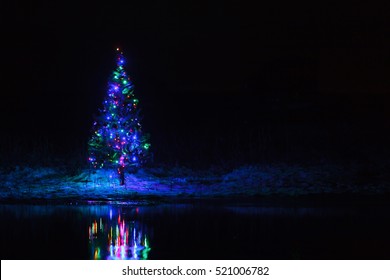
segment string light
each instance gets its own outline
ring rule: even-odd
[[[139,111],[138,106],[139,101],[134,95],[134,86],[124,69],[126,60],[118,47],[117,50],[116,66],[108,83],[107,96],[103,103],[103,108],[100,110],[101,114],[93,124],[94,131],[88,144],[89,150],[89,160],[94,168],[106,166],[115,168],[119,165],[124,168],[127,166],[139,167],[148,159],[150,144],[145,136],[141,131],[141,124],[137,120],[139,116]],[[118,169],[119,174],[123,170],[124,169]]]

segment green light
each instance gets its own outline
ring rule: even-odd
[[[143,260],[147,260],[148,258],[148,254],[150,250],[150,248],[146,249],[144,249],[142,253],[142,258]]]
[[[142,258],[143,260],[147,260],[148,258],[149,251],[152,249],[149,247],[149,243],[146,234],[145,236],[144,243],[144,247],[145,247],[142,251]]]
[[[144,245],[147,249],[149,247],[147,238],[145,235]]]
[[[124,79],[123,84],[126,85],[127,83],[126,79],[125,81]]]
[[[148,143],[147,143],[143,145],[144,149],[148,150],[149,149],[151,145]]]

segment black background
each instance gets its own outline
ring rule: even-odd
[[[258,4],[242,1],[186,1],[182,2],[158,1],[137,1],[93,3],[51,2],[44,3],[11,1],[2,5],[1,84],[0,117],[2,161],[26,162],[31,158],[84,157],[93,118],[104,98],[108,77],[113,69],[116,47],[122,48],[128,61],[126,67],[136,86],[136,92],[142,109],[144,130],[150,134],[156,161],[183,164],[239,164],[256,162],[365,161],[376,163],[388,158],[390,71],[388,6],[356,3],[352,6],[329,5],[325,2],[312,4],[275,2]]]

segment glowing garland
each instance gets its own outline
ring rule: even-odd
[[[94,168],[111,167],[118,167],[119,174],[123,174],[124,168],[128,166],[139,167],[147,160],[150,146],[145,135],[143,135],[140,122],[139,109],[138,105],[139,101],[134,94],[134,86],[131,80],[127,75],[124,69],[125,59],[122,52],[117,47],[117,53],[116,68],[110,77],[108,85],[107,96],[103,103],[103,107],[100,111],[100,115],[93,124],[93,134],[88,144],[89,148],[89,161]]]

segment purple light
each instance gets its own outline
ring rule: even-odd
[[[119,164],[120,163],[122,165],[124,165],[125,156],[124,158],[123,154],[120,158]]]

